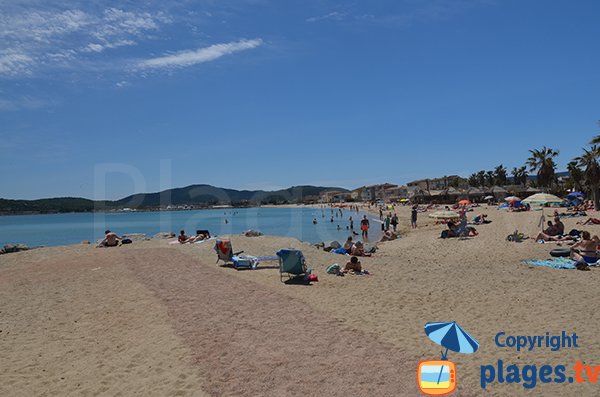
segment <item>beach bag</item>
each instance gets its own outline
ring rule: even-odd
[[[317,275],[314,273],[310,273],[312,274],[308,274],[307,279],[308,282],[317,282],[319,281]]]
[[[576,229],[572,229],[569,233],[570,236],[576,237],[580,236],[580,231]]]
[[[449,237],[449,231],[447,230],[443,230],[440,237],[443,239],[445,239]]]
[[[123,244],[131,244],[132,242],[132,240],[127,238],[126,239],[122,239],[121,242]]]
[[[340,270],[341,269],[339,264],[332,264],[326,268],[326,272],[329,274],[337,274]]]

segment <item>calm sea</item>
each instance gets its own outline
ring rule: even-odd
[[[183,229],[189,235],[193,235],[197,229],[208,229],[212,235],[237,234],[249,229],[256,229],[268,235],[287,236],[311,243],[332,240],[344,241],[348,236],[349,216],[354,217],[354,230],[360,233],[359,222],[364,213],[351,212],[343,209],[342,217],[337,211],[332,214],[331,209],[299,208],[262,208],[234,209],[229,208],[208,210],[186,211],[134,212],[108,213],[84,213],[32,215],[0,216],[0,246],[10,243],[22,243],[32,246],[51,246],[77,244],[84,240],[96,241],[102,237],[106,228],[120,235],[127,233],[144,233],[150,237],[159,232],[178,232]],[[377,241],[381,235],[381,226],[372,216],[368,215],[371,224],[370,241]],[[317,219],[317,225],[313,224],[313,219]],[[332,215],[335,222],[330,222]]]

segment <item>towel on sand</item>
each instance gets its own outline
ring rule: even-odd
[[[530,265],[547,267],[559,269],[576,269],[576,262],[571,259],[563,257],[558,257],[544,260],[526,260],[522,262],[523,264]],[[588,266],[598,266],[598,262],[594,264],[588,264]]]

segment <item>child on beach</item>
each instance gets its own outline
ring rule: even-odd
[[[412,208],[411,213],[411,226],[412,228],[416,228],[417,226],[417,210],[418,206],[416,205],[415,204]]]

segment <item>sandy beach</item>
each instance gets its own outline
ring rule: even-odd
[[[451,352],[448,357],[457,364],[457,396],[598,395],[598,385],[548,383],[527,391],[521,384],[490,383],[484,391],[480,385],[480,367],[504,360],[506,365],[565,365],[570,376],[575,361],[599,365],[600,337],[596,331],[600,321],[593,302],[600,278],[600,271],[561,270],[523,265],[522,259],[545,259],[556,244],[510,243],[504,238],[516,229],[534,237],[541,212],[509,213],[484,206],[474,213],[487,212],[492,223],[478,227],[479,236],[463,240],[438,238],[444,225],[437,225],[425,214],[419,214],[419,228],[409,231],[409,207],[399,208],[402,239],[381,243],[375,256],[361,260],[370,275],[338,277],[326,274],[325,268],[332,263],[344,264],[349,257],[328,253],[290,238],[230,236],[235,249],[253,255],[272,255],[282,247],[301,248],[320,281],[309,286],[281,284],[275,262],[265,262],[258,270],[242,271],[217,266],[212,242],[187,245],[169,245],[163,240],[144,241],[117,248],[102,249],[81,245],[39,249],[0,256],[0,348],[3,354],[0,364],[0,395],[42,395],[263,396],[310,395],[321,396],[420,395],[414,378],[419,360],[439,359],[440,347],[429,340],[422,329],[426,322],[455,320],[480,342],[480,349],[470,356]],[[493,337],[502,330],[507,335],[559,335],[562,331],[578,333],[580,348],[553,350],[540,348],[521,352],[496,346]],[[584,218],[565,219],[566,231],[576,227],[575,222]],[[576,226],[597,234],[600,226]]]

